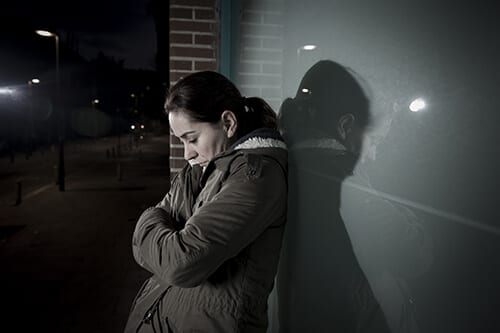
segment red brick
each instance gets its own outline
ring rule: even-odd
[[[211,70],[213,71],[217,70],[217,62],[215,61],[195,61],[195,71],[207,70]]]
[[[170,18],[193,19],[193,9],[179,8],[171,8],[170,11]]]
[[[192,61],[185,61],[175,60],[171,60],[170,63],[170,69],[173,70],[192,70]]]
[[[170,54],[171,56],[180,57],[185,57],[206,58],[213,58],[215,57],[214,52],[214,50],[210,49],[199,48],[183,47],[171,47],[170,50]]]
[[[215,41],[215,40],[214,36],[206,35],[195,35],[195,44],[214,45]]]
[[[171,33],[170,36],[170,43],[190,44],[194,43],[193,42],[193,35],[189,33],[187,34]]]
[[[215,24],[211,23],[204,22],[186,21],[172,21],[171,19],[170,23],[170,27],[171,31],[182,31],[205,32],[210,32],[215,31]]]
[[[214,7],[215,5],[215,0],[170,0],[170,5],[175,5],[190,6],[209,7]]]
[[[208,10],[196,9],[195,12],[195,19],[200,20],[211,20],[215,19],[215,15],[214,10]]]

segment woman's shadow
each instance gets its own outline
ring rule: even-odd
[[[323,60],[311,67],[302,79],[295,97],[286,99],[281,107],[279,115],[281,131],[289,147],[289,199],[288,222],[277,281],[280,332],[388,332],[387,323],[353,251],[352,244],[339,211],[342,184],[345,178],[351,175],[359,158],[365,132],[371,121],[369,101],[353,72],[332,61]]]

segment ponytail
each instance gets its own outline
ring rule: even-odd
[[[241,116],[241,120],[239,124],[240,130],[241,130],[240,135],[241,136],[245,135],[254,130],[260,128],[266,128],[277,129],[277,118],[276,114],[268,103],[261,98],[257,97],[242,97],[244,111]]]

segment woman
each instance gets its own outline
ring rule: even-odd
[[[147,209],[140,217],[133,236],[133,252],[135,260],[154,275],[143,285],[134,302],[125,332],[265,332],[267,325],[267,299],[276,273],[286,216],[287,188],[287,149],[276,128],[276,115],[265,101],[259,98],[244,98],[230,81],[220,74],[206,71],[193,74],[179,81],[171,90],[167,98],[166,107],[172,132],[184,144],[184,157],[189,163],[173,180],[170,191],[157,206]]]

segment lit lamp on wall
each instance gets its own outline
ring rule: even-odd
[[[59,148],[58,171],[57,182],[59,186],[60,191],[65,191],[65,179],[64,156],[64,148],[65,126],[65,115],[63,109],[58,105],[59,101],[60,93],[59,61],[59,36],[55,33],[49,31],[43,30],[36,30],[35,32],[39,35],[43,37],[53,37],[55,40],[55,53],[56,75],[56,106],[60,116],[59,131]]]

